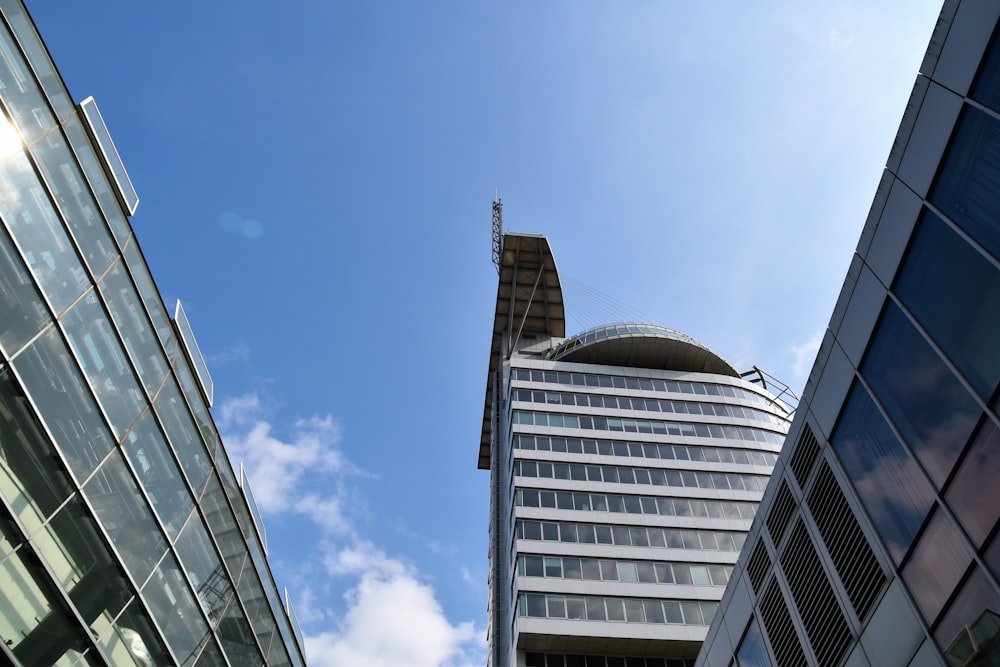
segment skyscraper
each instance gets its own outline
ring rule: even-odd
[[[1000,538],[996,537],[1000,508],[1000,234],[1000,44],[997,37],[1000,4],[992,0],[946,0],[932,37],[848,274],[773,478],[700,656],[698,666],[833,665],[865,666],[996,665],[1000,660]]]
[[[510,233],[495,238],[499,279],[478,467],[491,470],[489,642],[492,667],[603,667],[684,665],[696,656],[743,542],[787,429],[788,407],[759,385],[742,378],[727,362],[692,338],[665,327],[646,324],[608,325],[566,338],[563,297],[553,256],[545,237]]]
[[[304,665],[302,638],[289,602],[277,591],[266,561],[266,537],[246,481],[233,472],[209,412],[213,394],[211,378],[179,302],[170,318],[150,275],[129,222],[139,201],[93,99],[74,105],[23,5],[17,0],[0,1],[0,662],[23,665]]]

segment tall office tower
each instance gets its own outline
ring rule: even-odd
[[[496,239],[496,264],[500,272],[478,467],[491,470],[489,664],[495,667],[665,667],[691,664],[705,636],[781,446],[787,426],[788,408],[759,385],[743,379],[729,364],[695,340],[667,328],[645,324],[607,325],[566,338],[563,301],[557,269],[545,237],[509,233]]]
[[[26,11],[18,0],[1,0],[0,9],[0,663],[23,665],[303,665],[302,640],[291,608],[277,591],[265,559],[266,539],[246,483],[233,473],[208,410],[212,399],[211,380],[179,303],[171,322],[151,278],[128,220],[139,203],[92,98],[74,106]]]
[[[774,666],[823,665],[873,666],[1000,665],[1000,538],[996,537],[1000,509],[1000,199],[1000,45],[996,36],[1000,4],[994,0],[947,0],[937,24],[842,291],[774,475],[698,662],[698,666]]]

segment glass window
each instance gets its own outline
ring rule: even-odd
[[[21,354],[13,364],[19,373],[26,391],[38,405],[45,406],[44,421],[50,430],[57,445],[66,458],[73,473],[82,481],[88,476],[113,445],[113,440],[97,408],[95,400],[57,330],[51,328]]]
[[[578,558],[571,558],[567,557],[563,559],[563,566],[564,570],[563,574],[564,578],[571,579],[582,579],[582,573],[581,560]]]
[[[939,509],[933,513],[901,572],[926,622],[931,625],[972,561],[972,555],[960,533],[945,514]]]
[[[33,533],[59,506],[73,492],[54,449],[31,410],[22,391],[6,367],[0,371],[0,477],[5,498],[20,519],[25,530]]]
[[[194,589],[196,597],[201,607],[213,625],[221,620],[227,605],[233,594],[233,590],[224,568],[198,515],[194,515],[187,524],[177,540],[176,548],[183,567]]]
[[[560,596],[551,595],[547,597],[547,616],[551,618],[566,618],[566,601],[564,597]]]
[[[980,664],[974,657],[975,647],[984,647],[986,655],[975,656],[985,660],[986,665],[995,655],[998,627],[1000,627],[1000,595],[983,570],[976,565],[934,631],[935,639],[951,665],[969,665]]]
[[[11,356],[15,353],[50,320],[48,309],[4,227],[0,224],[0,289],[5,297],[0,300],[0,344]]]
[[[99,644],[114,665],[134,665],[138,667],[145,667],[149,665],[168,665],[174,662],[156,633],[147,613],[137,598],[133,598],[132,602],[110,627],[99,638]]]
[[[926,211],[897,281],[896,292],[914,315],[966,376],[985,400],[990,398],[1000,379],[1000,355],[996,355],[993,343],[996,331],[1000,329],[1000,271],[930,211]]]
[[[203,441],[176,383],[172,378],[168,378],[156,399],[154,404],[168,438],[195,493],[199,495],[212,467]]]
[[[586,599],[586,615],[588,620],[595,620],[602,621],[606,619],[604,604],[603,598],[591,597]]]
[[[654,568],[652,563],[639,561],[635,563],[639,583],[656,583],[656,578]]]
[[[625,622],[625,613],[622,599],[610,598],[605,600],[608,621],[612,621]]]
[[[831,439],[834,448],[877,529],[897,563],[902,559],[931,506],[934,494],[916,462],[909,454],[891,431],[863,386],[856,382],[848,397],[845,407]]]
[[[116,434],[120,438],[131,426],[140,412],[146,405],[146,399],[139,387],[121,343],[95,293],[90,290],[62,319],[63,327],[80,366],[88,379],[91,388],[103,408]]]
[[[598,560],[591,558],[584,558],[582,561],[582,571],[583,579],[588,580],[597,581],[601,581],[601,574]]]
[[[984,421],[948,488],[945,496],[947,503],[969,535],[977,548],[981,546],[1000,516],[1000,493],[989,492],[1000,478],[1000,430],[988,416]]]
[[[635,563],[631,562],[617,562],[617,568],[618,580],[624,582],[637,582],[638,578]]]
[[[662,624],[666,622],[661,602],[658,600],[643,600],[643,604],[645,616],[645,621],[648,623]]]
[[[1000,258],[1000,199],[996,187],[1000,174],[1000,122],[979,109],[965,105],[963,115],[959,122],[929,198],[941,211],[996,257]]]
[[[118,452],[113,452],[84,487],[84,493],[94,510],[96,517],[108,533],[112,541],[122,556],[126,566],[138,583],[144,581],[166,548],[166,540],[156,523],[146,502]]]

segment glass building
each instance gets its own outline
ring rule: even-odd
[[[75,106],[23,6],[16,0],[0,0],[0,640],[0,662],[19,665],[304,665],[302,638],[287,598],[277,590],[266,561],[266,540],[245,481],[234,475],[209,412],[214,390],[180,303],[168,317],[128,221],[139,201],[92,98]]]
[[[940,15],[838,302],[770,484],[697,664],[701,666],[963,666],[1000,664],[1000,540],[997,536],[1000,513],[1000,196],[1000,5],[994,0],[947,0]]]
[[[478,465],[490,471],[491,487],[488,664],[497,667],[679,667],[692,664],[714,614],[784,439],[791,408],[761,387],[762,374],[754,371],[758,384],[745,379],[720,357],[690,337],[665,327],[643,324],[609,325],[566,338],[562,290],[547,240],[539,235],[507,234],[498,239],[497,265],[500,272]]]

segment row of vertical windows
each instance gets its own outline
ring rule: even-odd
[[[518,558],[518,576],[601,581],[632,582],[662,584],[725,587],[732,573],[732,565],[619,560],[530,555],[521,554]]]
[[[710,438],[751,441],[781,445],[784,439],[783,435],[769,431],[748,427],[711,424],[701,424],[639,419],[620,418],[515,410],[511,413],[513,424],[592,430]]]
[[[746,538],[745,533],[729,531],[692,530],[643,526],[635,526],[518,520],[516,524],[516,537],[523,540],[661,548],[714,551],[737,552],[742,548]]]
[[[689,445],[586,439],[523,434],[513,434],[513,448],[522,450],[565,452],[579,454],[594,454],[606,456],[737,464],[747,464],[773,467],[778,457],[776,453],[766,451]]]
[[[723,384],[675,381],[583,373],[515,368],[511,370],[511,380],[549,383],[570,386],[580,386],[652,391],[696,395],[719,396],[753,401],[766,406],[775,406],[774,402],[759,394],[739,387]]]
[[[636,657],[589,655],[538,653],[528,652],[525,656],[525,667],[691,667],[695,661],[680,659],[668,659],[657,657]]]
[[[514,465],[514,475],[528,478],[545,478],[613,483],[664,486],[683,488],[695,488],[763,492],[770,477],[737,473],[703,472],[684,470],[667,470],[656,468],[642,468],[589,464],[580,464],[527,460],[515,460]]]
[[[648,624],[668,624],[708,626],[717,611],[718,603],[692,600],[672,600],[600,597],[594,596],[572,596],[520,593],[519,598],[519,616],[526,617],[555,618],[574,620],[603,621]]]
[[[518,489],[516,495],[516,506],[550,508],[583,511],[603,511],[607,512],[669,516],[701,517],[752,520],[756,512],[756,503],[750,503],[663,497],[583,493],[579,492]]]
[[[512,389],[510,401],[515,401],[609,409],[635,410],[653,412],[700,415],[729,418],[739,418],[765,422],[780,426],[787,425],[787,420],[770,413],[752,408],[720,403],[695,402],[622,396],[541,391],[525,389]]]

